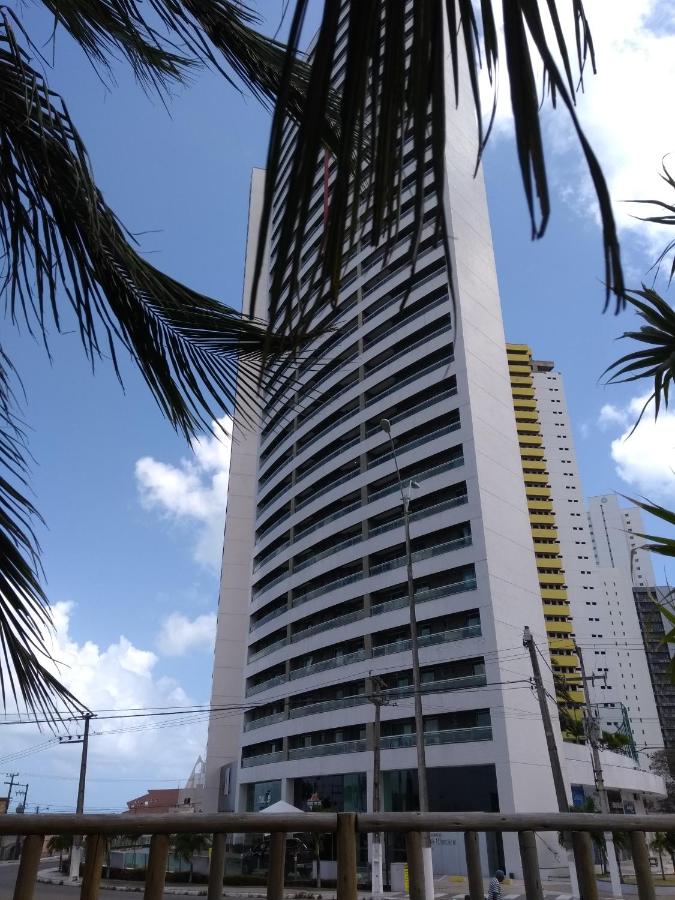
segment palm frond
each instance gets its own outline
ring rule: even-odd
[[[190,438],[222,414],[223,405],[234,402],[235,380],[239,375],[239,391],[253,399],[253,375],[266,334],[262,325],[176,282],[143,259],[96,186],[84,147],[63,103],[30,65],[15,38],[8,16],[0,17],[0,118],[3,127],[0,148],[0,250],[3,260],[0,274],[12,320],[24,320],[30,328],[46,335],[50,318],[59,328],[62,316],[58,303],[67,297],[87,355],[93,360],[108,353],[119,375],[118,354],[120,346],[130,353],[158,403],[175,428]],[[273,342],[273,350],[280,350],[281,342]]]
[[[632,351],[619,358],[606,369],[603,375],[611,374],[607,383],[635,382],[644,379],[653,380],[653,389],[633,428],[637,427],[647,407],[653,400],[656,419],[662,407],[667,409],[670,389],[675,375],[675,311],[656,291],[643,285],[641,291],[626,291],[626,300],[637,312],[639,317],[644,323],[638,331],[627,331],[620,337],[640,342],[645,348]]]
[[[656,535],[645,533],[636,533],[636,536],[641,538],[649,542],[642,549],[662,555],[675,557],[675,538],[667,538]],[[630,497],[626,497],[627,500],[644,511],[666,523],[671,526],[675,526],[675,512],[669,510],[661,505],[644,500],[638,500]],[[675,625],[675,616],[672,621]]]
[[[6,710],[10,697],[17,708],[25,708],[34,714],[41,713],[52,721],[58,720],[64,709],[79,713],[83,707],[47,666],[53,661],[46,642],[51,625],[49,606],[39,578],[39,548],[32,524],[39,516],[34,506],[26,497],[26,448],[23,429],[16,416],[11,381],[15,370],[4,352],[0,347],[0,462],[8,477],[0,476],[0,700]]]
[[[651,206],[660,211],[658,215],[637,217],[642,221],[669,227],[675,226],[675,205],[659,200],[633,200],[632,203]],[[657,275],[664,260],[675,251],[675,239],[668,242],[664,250],[660,253],[652,267]],[[662,164],[662,170],[660,176],[670,188],[675,189],[675,180],[667,168],[664,160]],[[669,276],[670,283],[675,275],[675,255],[673,255]]]
[[[289,294],[296,300],[302,254],[311,208],[312,188],[324,154],[325,105],[331,89],[340,95],[339,146],[330,159],[331,180],[326,179],[324,237],[312,281],[315,291],[303,291],[292,317],[289,302],[282,332],[297,337],[305,334],[317,312],[335,300],[344,254],[354,248],[364,221],[372,222],[366,243],[391,247],[397,236],[405,138],[413,135],[418,169],[412,186],[414,217],[410,248],[413,269],[425,211],[425,151],[430,150],[437,235],[442,235],[449,247],[450,233],[443,201],[446,163],[445,114],[448,89],[458,97],[460,75],[467,66],[471,95],[478,119],[477,164],[489,135],[492,114],[484,128],[477,74],[483,59],[495,85],[499,55],[493,0],[482,0],[479,14],[471,0],[438,0],[408,4],[374,0],[327,0],[311,57],[306,104],[294,126],[283,104],[309,0],[296,0],[287,46],[288,64],[283,74],[271,134],[260,237],[269,234],[272,211],[283,181],[285,191],[280,222],[275,227],[275,260],[270,288],[270,323]],[[517,148],[533,238],[544,235],[551,210],[540,123],[541,101],[535,85],[535,67],[541,63],[551,101],[562,105],[570,117],[589,170],[599,203],[603,232],[607,301],[613,288],[619,309],[623,306],[624,288],[617,234],[605,178],[575,114],[575,76],[555,0],[512,0],[503,4],[505,27],[505,64],[508,71]],[[579,82],[588,57],[594,65],[592,40],[581,0],[572,3],[576,32],[576,60]],[[265,239],[260,240],[252,296],[264,266]],[[453,83],[448,87],[445,60],[449,52]],[[551,25],[554,36],[552,44],[546,36]],[[342,74],[336,79],[338,52]]]
[[[260,23],[259,17],[243,3],[226,0],[151,0],[146,4],[131,0],[40,0],[54,15],[56,23],[68,31],[96,67],[108,70],[118,51],[127,59],[140,83],[162,90],[171,82],[184,80],[195,66],[206,65],[218,70],[234,87],[245,89],[270,108],[278,98],[281,74],[285,64],[285,46],[280,42],[261,34],[256,28]],[[285,101],[286,111],[293,119],[299,116],[305,102],[309,71],[304,59],[296,59],[288,78],[288,89]],[[335,147],[337,107],[335,97],[328,97],[324,138],[328,146]],[[162,25],[161,29],[152,24],[147,12],[155,13],[152,19]]]

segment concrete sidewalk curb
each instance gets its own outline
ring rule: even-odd
[[[47,870],[38,874],[37,881],[41,883],[77,888],[81,887],[81,880],[71,881],[64,875],[53,870]],[[284,894],[284,900],[336,900],[336,890],[329,890],[325,892],[293,891],[286,890]],[[266,900],[267,896],[265,890],[256,893],[235,890],[228,892],[228,886],[224,885],[223,900]],[[207,889],[206,885],[198,887],[174,887],[167,885],[164,891],[165,895],[178,896],[207,896]],[[101,882],[101,888],[105,890],[132,893],[143,893],[145,889],[145,882],[137,882],[128,885],[114,884],[108,884]],[[369,893],[359,894],[359,900],[374,900]],[[407,895],[389,894],[386,896],[394,900]]]

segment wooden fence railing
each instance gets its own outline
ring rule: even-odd
[[[162,900],[171,835],[179,833],[209,833],[213,835],[208,891],[209,900],[218,900],[222,897],[226,834],[271,833],[271,841],[267,888],[267,900],[283,899],[286,834],[296,832],[336,833],[337,852],[337,900],[357,900],[357,833],[389,832],[405,834],[411,900],[434,900],[425,897],[420,834],[424,832],[461,832],[464,836],[470,900],[484,900],[483,881],[478,843],[479,832],[515,832],[518,837],[527,900],[544,900],[534,835],[538,832],[570,832],[582,900],[598,900],[591,833],[629,832],[639,900],[656,900],[645,833],[675,831],[675,815],[651,815],[647,816],[558,813],[549,814],[449,813],[383,813],[379,814],[327,813],[272,815],[255,813],[243,814],[148,816],[92,815],[0,815],[0,835],[25,835],[14,892],[14,900],[32,900],[45,836],[58,833],[85,836],[86,854],[80,897],[84,900],[96,900],[99,896],[107,839],[114,835],[151,835],[144,900]]]

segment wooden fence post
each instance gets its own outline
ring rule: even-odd
[[[357,830],[356,823],[356,813],[337,813],[337,900],[357,900],[357,874],[356,851]]]
[[[144,896],[145,900],[163,900],[166,872],[170,846],[170,836],[166,834],[154,834],[151,838],[149,855],[146,873],[146,883]]]
[[[85,863],[80,895],[81,900],[98,900],[104,857],[107,843],[105,835],[90,835],[86,837],[85,856]]]
[[[639,900],[655,900],[655,891],[649,859],[649,853],[644,832],[640,831],[632,831],[630,834],[630,840],[636,879],[638,890]]]
[[[416,831],[406,832],[406,852],[408,865],[409,893],[410,900],[433,900],[433,898],[425,898],[425,889],[424,866],[421,833]]]
[[[535,833],[531,831],[518,832],[518,836],[525,888],[525,891],[527,900],[543,900],[543,893],[540,875]]]
[[[465,852],[467,869],[469,893],[470,900],[484,900],[484,893],[481,866],[479,843],[479,832],[471,831],[464,832]]]
[[[28,835],[24,841],[13,896],[15,900],[32,900],[44,841],[44,835]]]
[[[596,880],[593,847],[591,837],[588,832],[572,831],[572,838],[573,849],[580,892],[584,900],[598,900],[598,889]]]
[[[271,843],[269,860],[267,890],[267,900],[283,900],[284,894],[285,863],[286,849],[286,834],[282,832],[273,832],[271,835]]]
[[[226,833],[215,833],[212,837],[211,857],[210,859],[208,889],[208,900],[221,900],[223,888],[223,881],[225,870],[225,857]]]

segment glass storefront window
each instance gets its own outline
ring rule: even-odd
[[[246,786],[246,810],[249,812],[258,812],[277,802],[281,799],[281,781],[279,780],[251,783]]]

